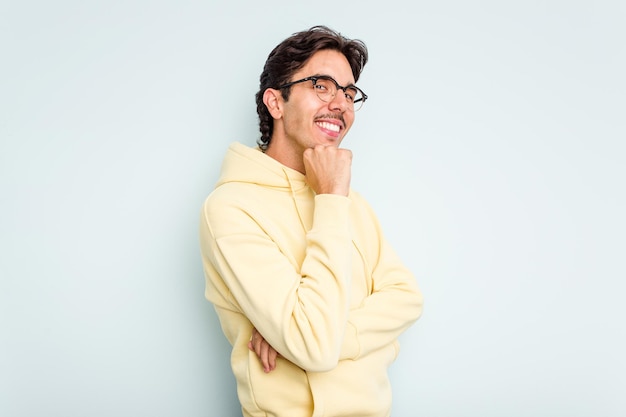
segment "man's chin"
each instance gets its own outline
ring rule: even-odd
[[[327,137],[314,141],[315,145],[338,147],[341,143],[343,138],[342,137],[332,138]]]

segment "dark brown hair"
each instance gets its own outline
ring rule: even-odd
[[[311,56],[320,50],[335,50],[341,53],[347,58],[356,83],[368,59],[368,49],[362,41],[354,39],[349,39],[337,32],[325,26],[315,26],[307,30],[295,33],[275,47],[269,55],[266,61],[260,77],[260,87],[256,95],[257,112],[259,117],[259,125],[261,136],[257,141],[260,148],[266,150],[270,142],[273,131],[273,119],[263,101],[263,96],[266,89],[271,88],[277,89],[278,87],[291,81],[293,74],[303,67]],[[289,97],[290,87],[280,90],[286,102]]]

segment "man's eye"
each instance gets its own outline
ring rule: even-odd
[[[353,103],[355,96],[354,94],[350,92],[346,92],[345,95],[346,100]]]

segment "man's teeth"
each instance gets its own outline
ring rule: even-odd
[[[322,128],[336,132],[339,132],[340,130],[340,126],[338,126],[338,125],[326,122],[318,122],[318,125]]]

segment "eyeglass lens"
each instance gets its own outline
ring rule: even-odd
[[[330,79],[319,78],[313,81],[314,88],[318,96],[322,101],[327,102],[331,101],[334,98],[338,91],[336,84]],[[363,101],[363,97],[360,91],[353,87],[349,87],[344,91],[340,90],[345,96],[348,103],[353,106],[355,111],[361,108]]]

